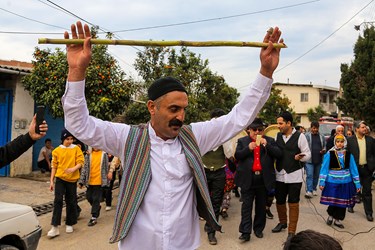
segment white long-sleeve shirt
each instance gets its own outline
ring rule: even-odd
[[[133,223],[126,238],[120,241],[119,249],[198,249],[200,242],[200,234],[199,225],[192,174],[182,150],[179,140],[175,139],[163,140],[156,135],[153,129],[149,123],[149,131],[151,146],[151,182]],[[127,124],[114,123],[98,119],[89,115],[84,95],[84,81],[80,82],[67,82],[66,90],[62,100],[64,111],[66,129],[83,142],[93,147],[99,148],[113,155],[119,156],[123,163],[125,144],[130,128]],[[272,80],[259,74],[242,100],[226,115],[209,121],[192,123],[192,128],[202,155],[227,141],[238,133],[254,120],[257,114],[268,98],[271,90]]]
[[[276,181],[287,183],[299,183],[303,182],[303,168],[302,168],[288,174],[283,168],[280,172],[276,170]],[[306,137],[303,133],[301,133],[298,139],[298,146],[301,152],[302,153],[306,155],[299,161],[304,162],[308,161],[311,157],[311,153]],[[285,143],[287,143],[287,142],[296,131],[294,127],[292,133],[290,136],[281,135]],[[277,134],[275,139],[276,140],[277,138]]]

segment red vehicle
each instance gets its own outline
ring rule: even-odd
[[[345,134],[348,129],[353,129],[353,127],[354,119],[350,117],[346,117],[336,118],[328,116],[324,116],[319,119],[319,124],[320,124],[319,128],[319,132],[325,136],[325,138],[326,138],[330,137],[332,129],[336,129],[337,125],[341,125],[345,127],[344,128]]]

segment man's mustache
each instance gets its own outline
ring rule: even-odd
[[[182,127],[183,123],[183,122],[177,119],[174,119],[170,121],[168,126],[170,127],[175,126]]]

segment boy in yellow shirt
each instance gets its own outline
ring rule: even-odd
[[[61,218],[63,206],[63,199],[65,195],[66,211],[66,233],[73,233],[73,227],[77,222],[77,201],[76,197],[77,193],[77,182],[80,176],[79,169],[83,166],[84,160],[83,154],[80,148],[73,144],[73,137],[71,133],[65,129],[63,129],[61,135],[62,144],[53,150],[52,155],[50,187],[50,191],[54,191],[55,195],[54,202],[54,206],[52,220],[51,224],[52,226],[51,230],[46,235],[51,238],[55,237],[59,235],[59,230],[58,226],[61,225]]]
[[[88,223],[88,226],[92,226],[96,225],[101,209],[100,202],[102,200],[103,188],[109,186],[109,181],[107,177],[108,173],[108,157],[107,153],[97,148],[92,148],[91,153],[85,155],[85,163],[81,173],[81,176],[79,182],[79,187],[82,188],[83,186],[87,186],[86,197],[89,202],[91,206],[91,214],[92,216]]]

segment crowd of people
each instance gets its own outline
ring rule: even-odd
[[[276,119],[280,131],[274,139],[264,134],[267,125],[259,118],[255,118],[252,123],[230,140],[206,153],[202,158],[209,195],[216,221],[219,222],[219,217],[228,218],[229,201],[235,186],[240,189],[241,197],[241,218],[239,229],[241,241],[250,241],[252,231],[257,238],[263,238],[263,231],[266,225],[267,211],[272,204],[272,200],[276,197],[276,206],[279,222],[272,230],[274,234],[288,228],[287,242],[291,243],[296,234],[299,214],[299,202],[303,179],[306,180],[306,198],[312,198],[318,195],[317,188],[322,190],[320,202],[328,206],[328,217],[326,223],[344,229],[342,222],[345,217],[346,209],[353,211],[357,194],[364,198],[366,218],[372,222],[372,215],[371,196],[363,185],[371,172],[366,165],[372,161],[373,138],[366,135],[366,125],[363,121],[355,124],[355,132],[350,139],[345,136],[340,124],[336,129],[332,148],[326,148],[326,140],[319,132],[319,122],[313,122],[305,134],[293,128],[293,115],[288,112],[283,112]],[[85,150],[86,146],[78,142],[70,132],[64,129],[61,134],[61,144],[52,151],[52,158],[49,163],[51,174],[51,190],[55,192],[54,210],[52,218],[52,228],[47,235],[51,238],[58,236],[61,222],[62,204],[64,197],[66,204],[66,233],[73,233],[73,226],[77,221],[79,208],[76,198],[77,183],[80,188],[85,186],[87,199],[91,206],[91,217],[87,226],[95,226],[101,210],[100,201],[106,200],[106,211],[111,210],[114,175],[121,169],[120,158],[112,156],[95,147]],[[217,244],[214,227],[206,220],[205,230],[210,244]],[[211,112],[212,121],[226,114],[222,109],[216,109]],[[46,147],[41,149],[40,155],[45,155],[46,149],[53,148],[49,139],[45,139]],[[353,139],[364,140],[366,155],[361,151],[361,141],[357,145]],[[359,168],[365,168],[365,172],[360,179]]]
[[[295,127],[293,115],[286,110],[274,117],[280,132],[274,138],[264,134],[266,125],[257,115],[270,94],[273,74],[279,63],[280,49],[272,47],[272,43],[282,43],[281,32],[277,27],[265,35],[264,41],[269,47],[262,48],[260,54],[261,67],[259,73],[242,100],[227,113],[220,109],[213,110],[209,121],[197,122],[184,126],[185,112],[188,103],[188,94],[183,84],[175,78],[166,77],[155,80],[149,88],[147,106],[151,119],[147,124],[133,125],[104,121],[90,116],[85,99],[85,74],[91,59],[90,28],[78,22],[71,29],[72,38],[84,39],[84,45],[67,44],[67,57],[69,68],[65,93],[62,98],[65,120],[65,128],[61,134],[61,144],[53,149],[48,139],[39,156],[38,165],[42,171],[51,171],[50,189],[55,195],[51,229],[47,235],[51,238],[58,236],[64,198],[66,203],[66,233],[72,233],[80,211],[77,201],[77,186],[87,188],[86,197],[91,206],[91,216],[87,226],[97,225],[101,209],[100,202],[106,198],[106,211],[111,210],[113,181],[116,170],[120,169],[123,176],[120,185],[113,232],[109,242],[118,242],[119,249],[197,249],[200,244],[199,218],[206,221],[205,228],[210,245],[218,244],[214,233],[221,230],[218,217],[228,218],[231,190],[240,190],[242,203],[239,241],[250,241],[252,232],[257,238],[262,238],[267,219],[274,217],[269,209],[275,197],[278,221],[271,233],[278,233],[287,230],[285,249],[295,249],[294,245],[312,237],[319,237],[340,249],[340,244],[330,237],[311,231],[297,232],[300,196],[306,174],[306,198],[311,199],[318,195],[317,188],[322,190],[320,202],[328,207],[326,224],[342,228],[346,210],[353,213],[357,195],[362,199],[367,221],[373,221],[371,185],[375,168],[374,139],[366,134],[368,128],[365,122],[357,122],[351,136],[345,137],[343,128],[338,125],[332,138],[327,141],[319,132],[319,122],[312,122],[309,131]],[[44,126],[42,136],[30,133],[31,139],[40,139],[47,132]],[[66,31],[64,38],[69,40],[69,35]],[[89,150],[84,149],[89,144]],[[10,157],[5,162],[14,159]]]

